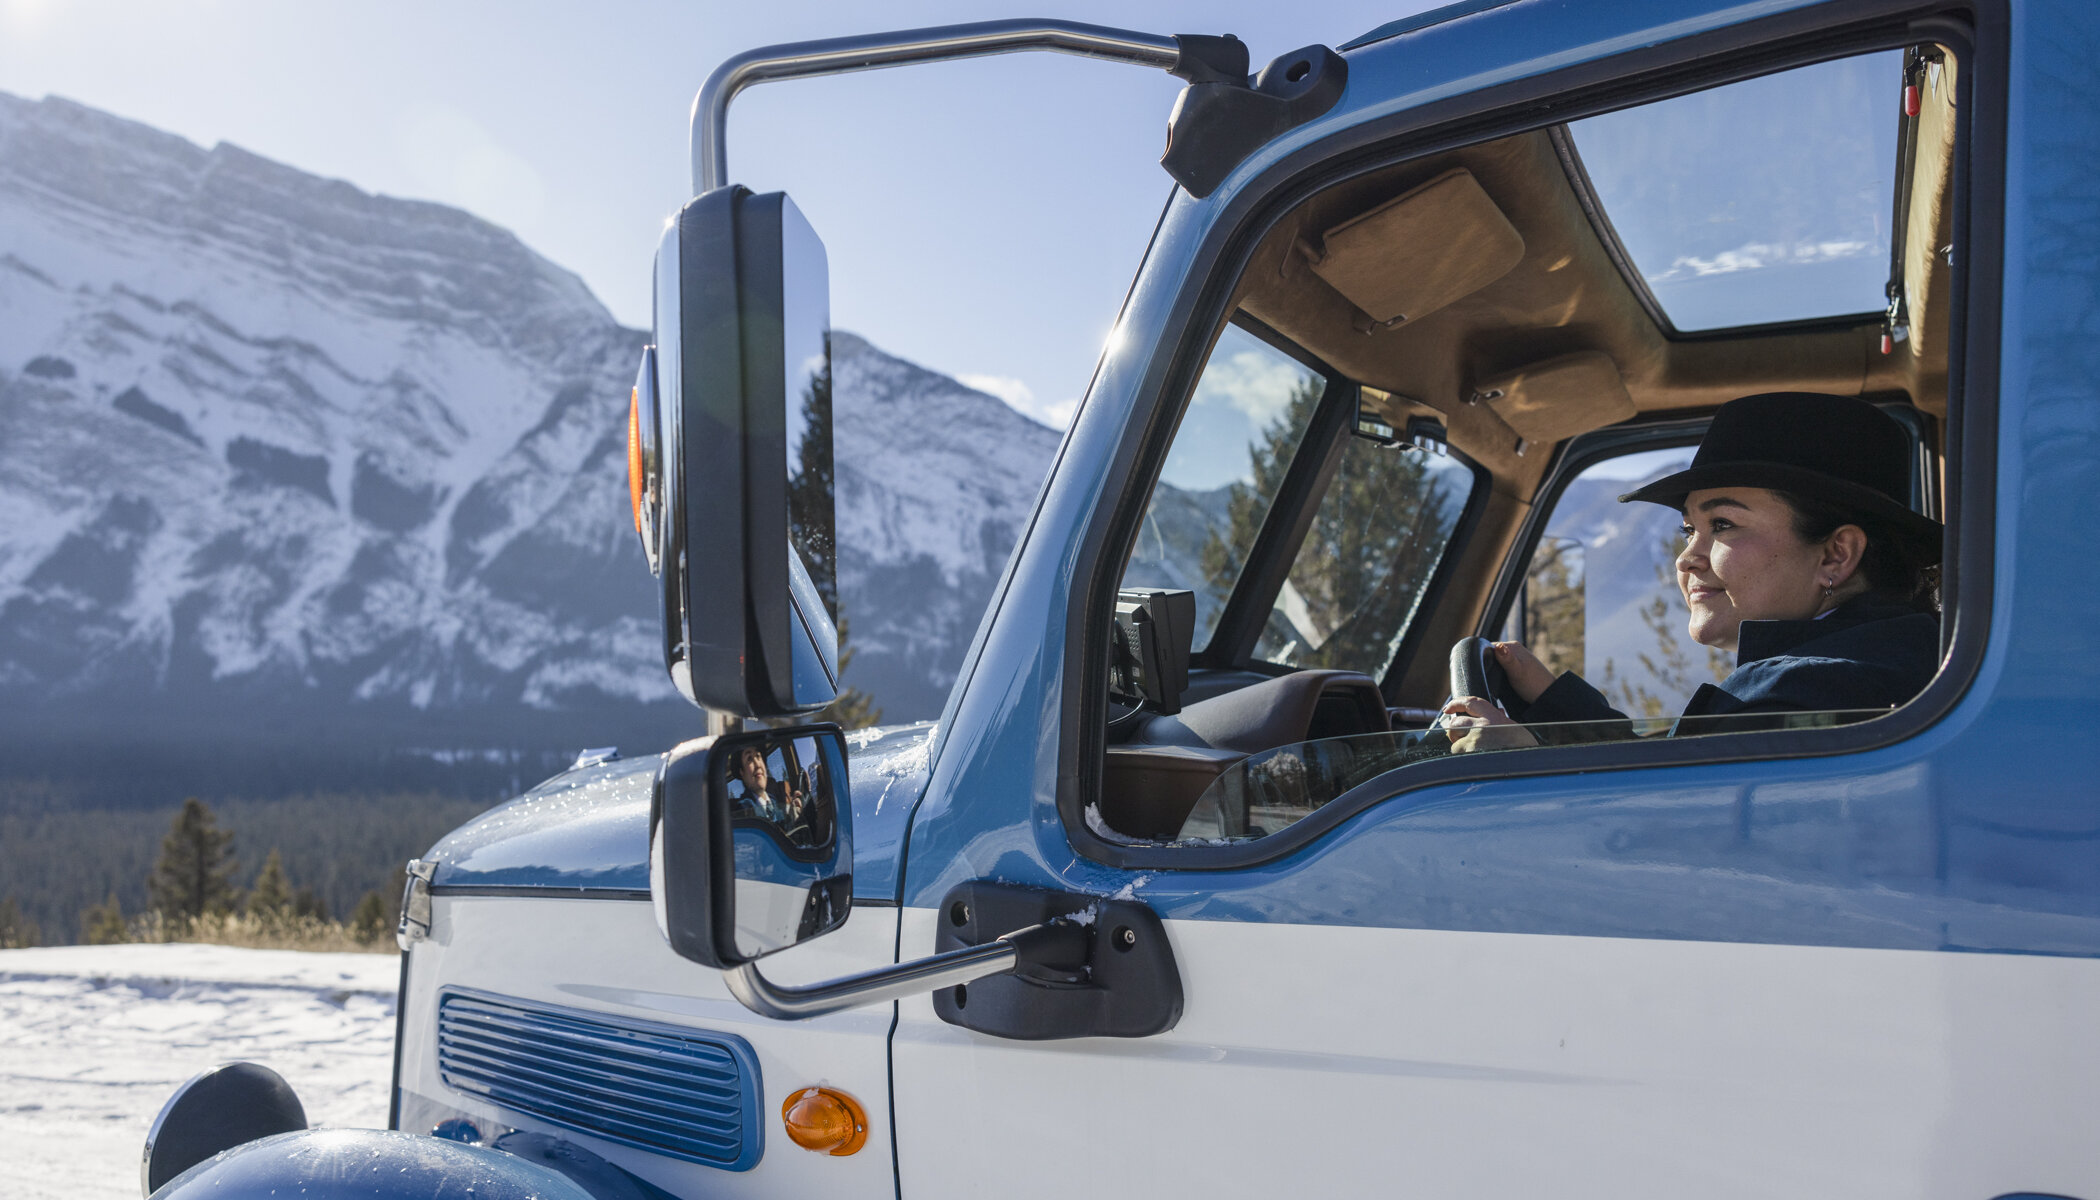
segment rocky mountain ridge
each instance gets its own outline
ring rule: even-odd
[[[18,773],[76,754],[204,763],[234,755],[282,762],[288,780],[316,757],[515,760],[600,743],[652,749],[693,731],[699,715],[674,696],[661,666],[654,592],[626,513],[623,434],[627,391],[645,333],[620,327],[580,281],[489,222],[441,205],[376,196],[222,145],[212,149],[57,98],[31,102],[0,94],[0,703],[10,715],[0,769]],[[835,342],[841,593],[858,653],[851,676],[895,720],[935,715],[1059,437],[993,398],[839,333]]]

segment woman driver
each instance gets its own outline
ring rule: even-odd
[[[763,750],[754,744],[739,748],[735,771],[754,813],[783,826],[800,818],[804,796],[784,781],[772,781]]]
[[[1738,667],[1719,684],[1702,684],[1684,710],[1684,719],[1819,710],[1886,709],[1910,701],[1933,676],[1939,657],[1939,628],[1932,583],[1940,550],[1941,525],[1912,511],[1898,498],[1907,495],[1911,442],[1898,422],[1860,399],[1808,393],[1772,393],[1741,398],[1719,408],[1689,468],[1619,498],[1665,504],[1683,514],[1686,545],[1676,560],[1677,581],[1689,610],[1689,636],[1702,645],[1736,652]],[[1508,714],[1481,696],[1455,697],[1445,708],[1445,726],[1477,747],[1531,744],[1530,730],[1488,731],[1488,727],[1566,721],[1624,721],[1595,688],[1571,672],[1556,677],[1520,642],[1494,645],[1516,701]],[[1675,732],[1694,732],[1701,723],[1681,720]],[[1715,728],[1744,728],[1746,723],[1716,721]]]

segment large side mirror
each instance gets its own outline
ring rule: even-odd
[[[851,907],[851,816],[843,735],[836,725],[813,726],[722,735],[709,746],[672,752],[659,772],[651,830],[651,893],[660,929],[680,956],[726,970],[833,931],[845,922]]]
[[[666,226],[655,263],[655,345],[645,352],[631,407],[629,464],[635,521],[652,569],[661,576],[665,663],[678,690],[695,704],[748,717],[784,716],[819,709],[837,697],[836,573],[827,262],[823,243],[784,192],[760,195],[732,185],[695,198]]]

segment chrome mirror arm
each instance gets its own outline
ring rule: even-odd
[[[920,62],[961,59],[1028,51],[1057,52],[1173,71],[1184,61],[1178,38],[1059,20],[1025,18],[964,24],[782,44],[754,49],[728,59],[711,74],[695,98],[691,116],[692,178],[696,196],[728,182],[725,138],[729,104],[740,91],[757,83],[860,71]]]
[[[1048,956],[1070,957],[1075,951],[1084,959],[1085,930],[1080,926],[1060,920],[1012,932],[990,942],[806,986],[781,986],[764,979],[754,961],[722,971],[729,992],[749,1010],[772,1019],[790,1020],[803,1019],[929,992],[1012,971],[1027,960]]]

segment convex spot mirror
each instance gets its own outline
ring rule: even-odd
[[[843,734],[836,725],[814,725],[722,735],[710,745],[684,746],[668,755],[658,777],[651,824],[651,895],[659,928],[680,956],[717,968],[735,967],[828,933],[845,923],[851,904],[851,812]]]
[[[655,344],[644,352],[629,419],[629,468],[634,517],[652,570],[661,577],[665,664],[678,690],[695,705],[752,718],[813,712],[836,698],[838,667],[828,266],[822,242],[785,193],[758,195],[732,185],[696,197],[666,226],[655,260]]]

